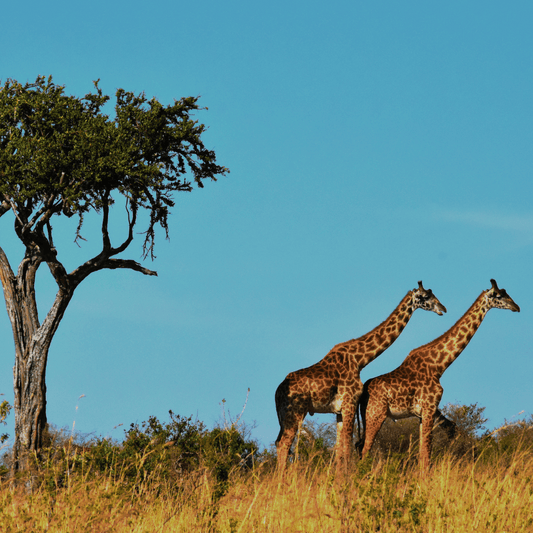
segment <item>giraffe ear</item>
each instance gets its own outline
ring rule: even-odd
[[[499,289],[495,280],[493,279],[490,280],[493,290],[494,289],[495,291],[499,291]]]

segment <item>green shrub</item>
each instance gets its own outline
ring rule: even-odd
[[[0,405],[0,422],[3,426],[7,425],[6,419],[10,412],[12,408],[12,407],[7,400],[4,400]],[[0,434],[0,444],[3,444],[9,437],[10,436],[6,433],[4,434]]]
[[[492,462],[496,457],[501,461],[511,461],[515,454],[524,451],[528,453],[533,453],[533,414],[528,418],[514,422],[505,421],[503,425],[489,433],[487,431],[482,440],[482,453],[481,457],[484,462]]]
[[[106,438],[96,438],[88,439],[64,429],[58,429],[51,425],[47,429],[45,441],[47,446],[35,458],[35,468],[43,474],[42,480],[46,486],[58,488],[65,485],[69,476],[75,472],[88,477],[105,474],[139,491],[149,483],[171,482],[175,483],[184,476],[200,469],[208,470],[212,475],[216,485],[215,495],[219,498],[227,491],[231,471],[251,468],[258,449],[256,443],[246,437],[247,429],[243,426],[232,425],[227,428],[216,427],[209,432],[202,422],[178,415],[169,410],[170,422],[161,422],[154,416],[139,424],[135,423],[125,430],[123,442]]]
[[[193,421],[192,417],[182,417],[169,410],[170,423],[160,422],[156,417],[152,416],[140,425],[132,423],[129,429],[125,431],[125,438],[118,456],[119,461],[126,464],[131,463],[130,468],[141,469],[143,478],[157,471],[159,475],[166,478],[182,474],[198,467],[201,456],[201,444],[206,431],[204,424],[199,421]]]
[[[258,446],[254,441],[246,440],[243,434],[243,429],[239,430],[237,426],[233,425],[226,428],[217,427],[210,431],[205,433],[202,440],[202,457],[204,464],[212,473],[216,482],[215,493],[215,498],[219,498],[227,492],[229,485],[229,481],[231,472],[237,469],[249,469],[253,467],[254,458],[258,451]]]
[[[307,420],[304,423],[293,445],[293,457],[302,460],[311,460],[313,464],[327,464],[332,460],[336,439],[336,421],[320,423],[315,421]]]

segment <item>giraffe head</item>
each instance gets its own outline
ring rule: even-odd
[[[440,315],[447,312],[446,307],[440,303],[440,302],[437,298],[433,293],[431,289],[427,290],[422,286],[422,281],[418,281],[418,288],[412,290],[413,301],[413,305],[414,309],[420,308],[428,311],[432,311]]]
[[[498,288],[496,281],[494,279],[490,279],[492,287],[485,291],[485,301],[487,305],[488,309],[495,308],[505,309],[509,309],[514,312],[519,312],[520,308],[507,293],[502,287],[502,289]]]

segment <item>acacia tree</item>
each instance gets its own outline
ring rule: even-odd
[[[15,274],[5,253],[0,245],[0,276],[15,343],[14,388],[15,438],[13,450],[14,470],[24,465],[25,452],[39,450],[47,421],[45,373],[50,344],[77,286],[91,274],[103,269],[130,269],[146,275],[158,275],[134,260],[121,257],[134,239],[134,229],[143,231],[142,256],[153,258],[156,227],[162,228],[168,239],[168,217],[177,191],[191,191],[194,183],[203,188],[203,180],[226,174],[229,170],[216,164],[215,153],[205,148],[201,138],[206,127],[190,117],[200,108],[195,97],[182,98],[165,107],[159,101],[119,89],[116,93],[115,117],[111,118],[102,111],[109,99],[94,82],[95,91],[79,98],[65,94],[64,87],[54,84],[52,78],[38,77],[34,83],[21,84],[9,79],[0,89],[0,216],[13,213],[15,233],[26,250]],[[52,224],[59,217],[76,217],[77,226],[72,239],[77,242],[82,236],[84,216],[95,212],[101,219],[101,251],[69,273],[58,258],[54,242]],[[41,324],[39,319],[35,290],[36,272],[45,263],[57,285],[56,299]],[[118,201],[124,202],[128,230],[115,244],[112,240],[109,229],[110,208]],[[139,217],[143,211],[149,216]]]

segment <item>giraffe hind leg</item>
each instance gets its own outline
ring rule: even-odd
[[[305,416],[305,413],[301,413],[295,414],[291,412],[287,412],[283,422],[276,443],[278,463],[278,470],[283,471],[286,467],[290,450],[298,431]]]
[[[289,381],[286,379],[280,385],[276,391],[275,396],[276,407],[278,418],[280,425],[280,430],[275,443],[277,451],[277,465],[279,471],[283,471],[286,467],[290,450],[300,426],[306,414],[306,410],[301,406],[299,401],[289,395],[290,389]]]
[[[362,456],[363,460],[367,456],[371,449],[375,439],[384,422],[387,417],[387,406],[384,406],[379,409],[367,409],[365,420],[366,426],[364,432],[364,445],[362,451]]]

